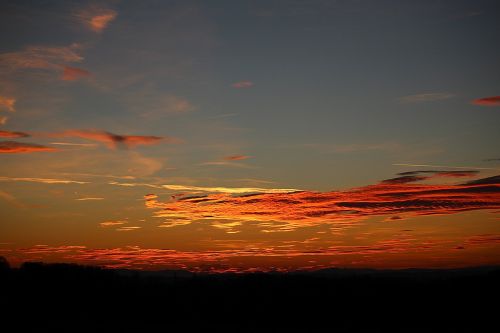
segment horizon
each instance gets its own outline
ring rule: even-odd
[[[445,269],[500,266],[500,82],[500,45],[495,42],[500,25],[500,4],[496,0],[394,1],[342,0],[140,1],[5,1],[0,4],[0,254],[15,268],[25,262],[68,263],[116,269],[163,270],[221,273],[317,271],[323,269]]]

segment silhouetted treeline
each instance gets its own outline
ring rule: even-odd
[[[499,328],[498,311],[500,267],[486,267],[452,270],[413,270],[391,271],[333,269],[313,272],[230,274],[195,274],[183,271],[142,272],[127,270],[112,270],[69,264],[24,263],[19,269],[10,268],[5,260],[0,260],[0,282],[3,290],[0,297],[2,325],[13,325],[16,330],[0,330],[7,332],[102,332],[152,332],[205,331],[258,332],[271,330],[279,332],[296,329],[306,332],[497,332]]]

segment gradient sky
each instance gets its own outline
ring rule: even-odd
[[[237,271],[311,269],[330,267],[455,267],[500,264],[500,43],[500,6],[497,0],[389,1],[348,0],[108,1],[6,1],[0,5],[0,253],[15,265],[27,260],[76,263],[144,269],[179,268],[202,271]]]

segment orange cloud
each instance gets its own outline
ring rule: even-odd
[[[73,81],[86,77],[90,76],[91,74],[89,71],[75,67],[65,66],[62,74],[61,79],[65,81]]]
[[[146,198],[146,207],[157,210],[153,215],[170,220],[225,220],[257,222],[266,230],[290,231],[298,228],[328,223],[338,227],[348,226],[366,218],[375,216],[396,215],[404,217],[413,216],[445,214],[452,214],[465,211],[483,209],[500,209],[500,177],[492,177],[459,185],[440,185],[410,184],[421,179],[418,177],[406,176],[363,187],[345,191],[324,192],[324,193],[304,191],[273,193],[264,193],[235,196],[238,192],[225,192],[193,197],[183,197],[163,202],[151,195]],[[195,190],[196,188],[165,186],[163,187],[175,190]]]
[[[11,112],[15,112],[15,107],[16,99],[11,97],[0,96],[0,111],[3,110],[5,110]]]
[[[102,227],[109,227],[113,226],[122,225],[128,223],[125,221],[103,221],[105,222],[101,222],[100,225]]]
[[[117,12],[113,10],[105,8],[101,8],[95,6],[81,11],[77,16],[87,27],[95,32],[99,33],[106,29],[109,24],[117,17]]]
[[[120,135],[98,130],[68,130],[63,132],[49,134],[50,137],[77,137],[100,142],[105,143],[110,148],[124,147],[129,148],[141,145],[152,145],[160,143],[161,141],[171,143],[176,143],[180,140],[169,137],[147,136]]]
[[[31,182],[49,184],[88,184],[89,182],[78,181],[74,180],[61,179],[41,178],[33,178],[11,177],[6,177],[0,176],[0,181],[10,181],[14,182],[19,181]]]
[[[18,138],[29,137],[30,135],[26,133],[22,132],[3,131],[1,131],[0,129],[0,138]]]
[[[81,62],[84,59],[78,54],[78,50],[82,47],[78,44],[73,44],[69,46],[57,47],[35,46],[28,46],[23,51],[11,52],[0,54],[0,66],[7,70],[32,69],[45,69],[60,70],[63,63]]]
[[[241,155],[232,155],[224,157],[224,160],[232,161],[243,160],[251,158],[251,156]]]
[[[5,125],[8,119],[8,117],[2,116],[0,118],[0,125]]]
[[[11,153],[21,153],[44,152],[48,152],[57,151],[57,149],[36,144],[28,143],[24,143],[12,141],[5,141],[0,143],[0,154]]]
[[[482,106],[500,106],[500,96],[490,96],[492,97],[488,97],[476,99],[472,101],[472,104]]]
[[[255,85],[254,84],[252,81],[245,80],[243,81],[236,82],[232,84],[232,87],[237,88],[249,88]]]
[[[407,260],[411,254],[416,255],[426,253],[422,258],[409,261],[405,260],[407,267],[429,267],[429,253],[450,253],[457,241],[437,239],[421,241],[408,236],[401,235],[397,238],[389,238],[370,242],[364,245],[328,244],[311,251],[314,247],[307,247],[308,243],[314,244],[320,240],[314,237],[303,241],[271,242],[248,242],[229,244],[222,249],[217,249],[201,251],[179,251],[171,249],[143,248],[136,246],[127,246],[119,248],[88,248],[84,246],[57,246],[39,245],[27,248],[16,249],[12,251],[13,255],[27,259],[33,258],[46,260],[55,255],[59,255],[59,260],[95,265],[111,268],[159,269],[186,269],[192,271],[225,272],[231,271],[235,272],[281,270],[286,271],[297,269],[316,269],[326,267],[331,267],[330,260],[311,264],[310,259],[334,258],[345,266],[355,267],[364,264],[354,262],[353,258],[363,257],[367,262],[391,255],[404,255]],[[492,234],[475,236],[465,240],[466,247],[498,246],[500,236]],[[264,263],[257,267],[255,258],[267,258],[278,263],[278,265]],[[128,230],[137,230],[138,228],[128,227]],[[246,258],[252,258],[246,263],[244,262]],[[289,260],[294,258],[293,263]]]

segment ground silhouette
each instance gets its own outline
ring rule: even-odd
[[[3,325],[16,328],[8,332],[130,332],[226,331],[237,332],[286,331],[292,329],[308,332],[447,332],[468,331],[473,332],[498,331],[497,304],[500,294],[500,267],[484,267],[449,270],[402,270],[394,271],[331,269],[309,272],[235,274],[195,274],[185,271],[144,272],[129,270],[112,270],[73,264],[24,263],[20,268],[11,268],[6,260],[0,260],[1,306]]]

